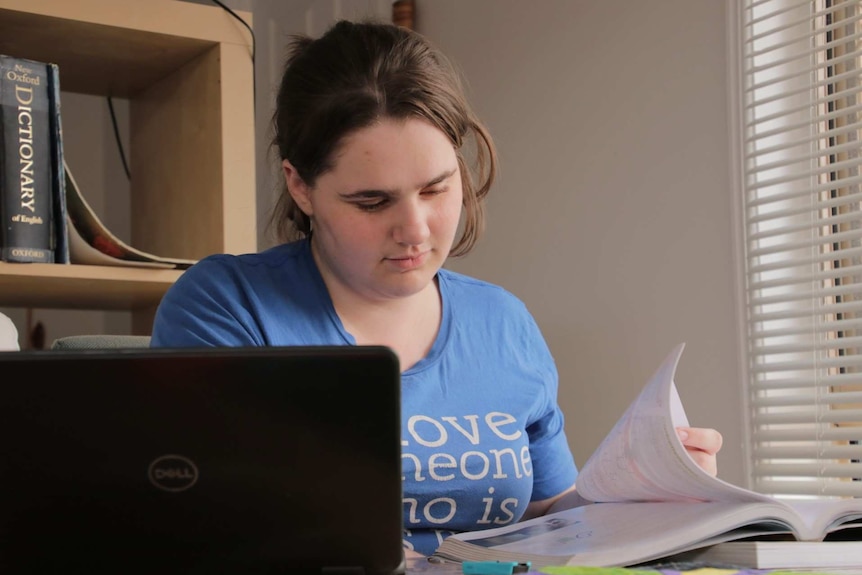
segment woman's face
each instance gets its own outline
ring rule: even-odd
[[[409,297],[427,287],[447,258],[456,234],[462,206],[462,183],[455,150],[444,132],[420,119],[397,120],[387,119],[347,136],[336,151],[333,169],[320,176],[312,189],[304,185],[288,162],[283,164],[290,191],[299,206],[312,220],[312,244],[316,260],[331,290],[333,281],[341,288],[372,300]]]

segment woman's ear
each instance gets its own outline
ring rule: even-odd
[[[310,217],[313,215],[313,208],[310,195],[311,189],[300,176],[297,171],[288,160],[284,159],[282,165],[286,185],[288,192],[296,204],[302,211],[306,215]]]

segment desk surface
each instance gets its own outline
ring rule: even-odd
[[[429,575],[461,575],[461,564],[452,562],[442,563],[433,563],[424,558],[413,558],[406,561],[408,575],[420,574]]]
[[[407,559],[407,575],[461,575],[461,564],[452,562],[442,563],[432,563],[425,559]],[[815,572],[839,575],[862,575],[862,567],[858,568],[846,569],[831,568],[799,570],[795,569],[780,569],[782,573],[796,572],[802,574]],[[709,568],[711,572],[709,575],[722,575],[722,572],[729,575],[733,571],[716,568]],[[768,570],[748,570],[740,569],[740,575],[748,573],[758,573],[768,575]],[[695,568],[687,572],[693,574],[697,569]],[[620,575],[624,572],[620,571],[615,575]],[[680,571],[684,575],[686,571]]]

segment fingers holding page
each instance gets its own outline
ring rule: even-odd
[[[677,433],[686,450],[696,464],[713,476],[717,476],[717,453],[721,448],[723,439],[721,435],[717,430],[709,428],[677,427]]]

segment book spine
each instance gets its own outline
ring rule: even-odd
[[[0,138],[2,145],[0,152],[0,207],[2,222],[0,233],[0,260],[11,262],[54,263],[54,200],[52,190],[52,167],[49,72],[49,65],[40,62],[0,55]]]
[[[51,133],[53,205],[55,246],[55,263],[70,264],[66,184],[62,129],[59,68],[56,64],[49,64],[49,86],[51,99],[50,104]]]

